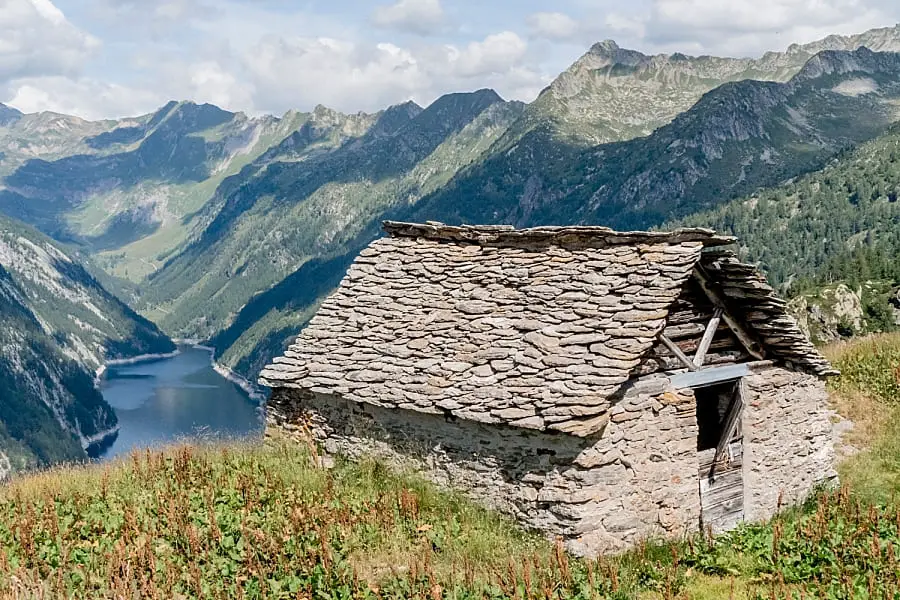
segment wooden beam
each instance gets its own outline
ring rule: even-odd
[[[741,388],[741,384],[737,382],[731,401],[724,426],[722,435],[717,446],[710,472],[710,478],[712,479],[719,460],[721,456],[730,443],[732,437],[739,422],[743,407]]]
[[[664,334],[660,334],[660,341],[691,371],[696,371],[698,368],[676,344]]]
[[[724,366],[707,368],[685,373],[669,376],[670,383],[674,389],[698,388],[736,380],[751,374],[752,372],[747,363],[741,363]]]
[[[758,360],[763,360],[765,357],[765,352],[761,344],[744,328],[740,322],[729,313],[725,300],[715,288],[710,277],[700,264],[695,266],[693,273],[701,288],[716,308],[722,309],[722,318],[751,356]]]
[[[707,326],[698,348],[693,359],[693,364],[698,368],[702,366],[708,351],[718,328],[723,312],[722,308],[717,307],[712,318]]]

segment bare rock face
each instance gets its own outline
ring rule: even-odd
[[[842,283],[825,288],[816,293],[797,297],[788,304],[788,310],[797,320],[802,330],[815,342],[825,343],[862,332],[865,326],[860,294]]]
[[[1,449],[0,452],[0,481],[3,481],[10,474],[11,470],[11,465],[9,459],[6,455]]]

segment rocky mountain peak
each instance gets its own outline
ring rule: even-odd
[[[460,129],[467,124],[479,114],[492,105],[505,101],[493,89],[482,89],[472,92],[445,94],[436,100],[417,116],[415,120],[420,127],[442,131],[456,130]]]
[[[821,51],[809,59],[794,79],[795,82],[809,81],[827,75],[843,75],[853,73],[878,74],[895,74],[900,68],[900,53],[894,52],[875,52],[864,46],[853,50],[827,50]]]
[[[900,24],[891,27],[879,28],[853,35],[830,35],[820,40],[804,44],[791,44],[785,53],[791,55],[802,54],[812,55],[827,50],[854,50],[861,47],[865,47],[876,52],[895,52],[900,51]]]
[[[380,121],[386,118],[391,120],[406,121],[413,119],[423,112],[424,108],[411,100],[406,102],[390,106],[382,114]]]
[[[336,110],[321,104],[317,104],[312,111],[312,121],[318,125],[330,124],[331,125],[336,124],[346,118],[346,115]]]
[[[5,126],[20,119],[24,114],[20,111],[1,103],[0,104],[0,126]]]
[[[379,116],[370,133],[371,136],[379,137],[387,135],[392,135],[423,112],[424,109],[413,101],[409,101],[391,106],[382,112]]]
[[[606,39],[596,43],[590,48],[590,53],[598,55],[613,55],[621,48],[613,39]]]
[[[606,39],[593,45],[586,54],[573,64],[567,72],[600,68],[618,64],[630,66],[635,66],[647,61],[649,57],[641,52],[620,47],[614,40]]]

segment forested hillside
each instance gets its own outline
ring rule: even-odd
[[[896,325],[892,307],[897,307],[896,290],[900,280],[900,203],[900,127],[894,126],[887,133],[857,148],[844,151],[823,169],[730,203],[715,210],[697,214],[666,226],[706,226],[732,233],[740,238],[743,257],[752,262],[758,262],[785,294],[796,295],[837,282],[847,283],[851,289],[860,291],[869,328],[876,330],[890,330]]]
[[[844,279],[856,285],[867,279],[900,276],[900,264],[894,258],[900,254],[900,127],[894,125],[887,133],[857,148],[842,151],[823,169],[734,201],[714,210],[700,213],[668,225],[710,226],[739,235],[744,257],[762,264],[773,283],[787,285],[801,278],[826,282]]]

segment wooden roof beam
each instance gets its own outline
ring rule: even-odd
[[[720,310],[722,318],[729,328],[751,356],[758,360],[765,360],[765,351],[762,344],[758,342],[752,334],[745,329],[742,323],[730,314],[725,299],[719,292],[709,275],[701,265],[697,264],[694,268],[693,274],[703,291],[715,307]]]
[[[706,328],[698,348],[693,359],[693,364],[698,368],[703,365],[706,355],[710,347],[719,325],[723,313],[723,309],[717,307],[712,318]]]
[[[663,333],[659,337],[660,341],[674,354],[681,363],[691,371],[695,371],[698,370],[698,366],[694,364],[680,348],[680,347]]]

